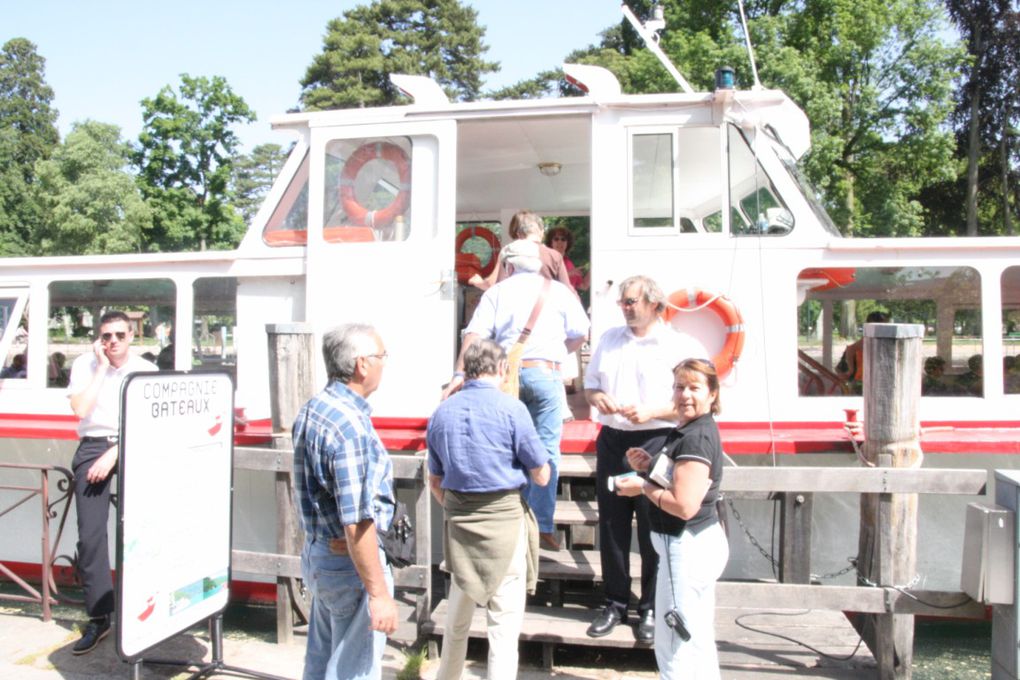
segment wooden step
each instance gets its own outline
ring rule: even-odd
[[[587,636],[586,631],[591,622],[600,613],[594,602],[592,607],[527,607],[519,639],[527,641],[624,648],[651,648],[650,644],[639,644],[634,638],[634,629],[629,625],[619,625],[607,636],[595,639]],[[435,608],[429,620],[424,625],[424,631],[429,634],[442,635],[447,617],[447,602],[444,598]],[[473,638],[486,638],[487,625],[485,608],[476,607],[469,634]],[[636,624],[636,618],[631,616],[631,622]]]
[[[569,453],[561,455],[558,469],[560,478],[594,478],[596,470],[596,456],[589,454],[578,454]]]
[[[598,524],[598,513],[596,500],[557,500],[555,509],[554,520],[556,525],[586,525],[593,526]]]
[[[570,580],[602,582],[602,576],[599,550],[566,550],[554,551],[543,548],[540,552],[539,563],[539,578],[546,580]],[[641,566],[641,556],[635,552],[630,554],[630,569],[632,580],[640,580]]]

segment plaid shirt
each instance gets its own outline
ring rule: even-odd
[[[295,496],[306,538],[328,539],[345,537],[344,526],[372,518],[378,531],[386,531],[391,524],[395,505],[392,464],[387,451],[371,424],[370,415],[371,410],[366,400],[341,383],[334,381],[302,407],[293,426]]]

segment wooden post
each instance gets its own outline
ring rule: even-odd
[[[287,324],[267,324],[273,446],[277,449],[291,449],[290,431],[294,420],[302,405],[314,394],[314,335],[309,324],[291,323]],[[277,551],[281,554],[297,554],[300,550],[299,531],[293,501],[290,471],[275,472],[275,492],[277,516]],[[288,577],[277,577],[277,642],[290,643],[293,638],[293,605]]]
[[[811,553],[811,531],[813,500],[813,494],[787,492],[779,494],[781,505],[780,532],[780,569],[779,580],[783,583],[810,583]]]
[[[915,467],[921,463],[919,412],[921,390],[923,325],[913,324],[866,324],[864,346],[864,459],[876,467]],[[858,572],[862,581],[883,587],[906,586],[914,580],[916,567],[917,494],[862,494],[858,562]],[[879,614],[863,617],[863,633],[877,660],[880,679],[911,678],[914,616],[910,615]]]

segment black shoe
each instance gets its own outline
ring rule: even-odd
[[[105,617],[99,620],[90,620],[86,626],[81,638],[72,648],[73,655],[80,655],[85,654],[91,651],[97,646],[99,642],[109,634],[111,626],[109,617]]]
[[[636,640],[641,643],[654,643],[655,623],[654,611],[650,609],[643,612],[641,612],[635,634]]]
[[[599,615],[595,619],[587,629],[587,636],[594,638],[598,638],[603,637],[611,633],[618,624],[626,622],[627,616],[626,612],[612,605],[607,605]]]

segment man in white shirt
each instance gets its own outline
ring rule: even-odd
[[[120,387],[130,373],[158,370],[155,365],[129,353],[133,334],[127,315],[120,311],[109,311],[101,317],[98,336],[88,352],[78,357],[72,365],[68,390],[71,408],[80,419],[78,430],[80,442],[72,461],[78,532],[78,570],[83,582],[86,610],[90,619],[81,638],[72,648],[72,653],[78,655],[91,651],[109,633],[114,604],[114,594],[110,567],[107,529],[111,480],[118,460],[118,441],[120,425]]]
[[[631,587],[630,564],[631,526],[636,514],[639,549],[642,559],[641,592],[638,608],[637,640],[651,644],[654,638],[654,607],[657,557],[650,540],[647,500],[619,496],[608,490],[608,478],[629,471],[625,454],[628,448],[642,446],[651,437],[664,434],[676,425],[677,416],[673,402],[673,367],[698,349],[696,344],[659,320],[667,300],[656,282],[646,276],[633,276],[620,283],[618,303],[625,318],[625,325],[609,329],[601,337],[587,368],[584,383],[586,401],[597,409],[601,428],[596,442],[600,553],[606,598],[605,606],[586,632],[592,638],[608,635],[618,623],[626,623]]]
[[[509,278],[488,289],[482,297],[466,329],[454,376],[442,395],[444,399],[461,388],[464,382],[463,359],[465,351],[479,338],[493,339],[508,352],[527,326],[540,294],[544,295],[543,307],[525,339],[520,372],[520,398],[527,408],[537,431],[550,456],[551,479],[546,487],[529,484],[525,496],[538,521],[541,543],[548,548],[559,549],[554,520],[562,423],[563,390],[561,369],[568,353],[576,351],[586,339],[590,323],[574,291],[558,281],[547,279],[538,273],[542,266],[537,242],[518,239],[504,249],[505,260],[513,272]]]

